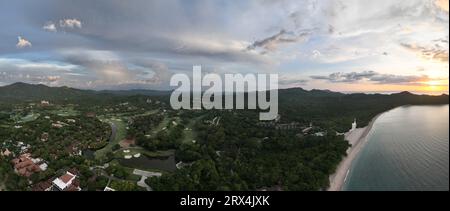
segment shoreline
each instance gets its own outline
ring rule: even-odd
[[[384,112],[377,115],[371,120],[367,126],[362,128],[358,128],[353,131],[345,133],[345,139],[352,145],[347,150],[347,156],[343,158],[337,167],[335,173],[329,176],[330,185],[326,191],[341,191],[349,173],[350,168],[354,160],[357,156],[365,144],[366,140],[368,134],[371,130],[375,121]]]

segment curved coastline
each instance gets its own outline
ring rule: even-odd
[[[353,161],[357,156],[360,151],[366,143],[366,138],[368,134],[371,130],[375,121],[378,117],[384,113],[384,112],[377,115],[371,120],[367,126],[362,128],[358,128],[353,131],[348,131],[350,132],[345,133],[345,139],[352,145],[347,150],[347,156],[343,158],[343,159],[339,164],[334,174],[330,175],[329,178],[330,182],[330,186],[328,187],[327,191],[341,191],[344,184],[347,178],[348,173]]]

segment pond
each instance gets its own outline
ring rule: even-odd
[[[175,159],[174,155],[170,155],[172,156],[161,158],[150,158],[146,156],[142,156],[138,158],[124,159],[125,158],[118,159],[119,163],[124,166],[132,168],[136,168],[145,170],[146,169],[153,169],[167,171],[171,172],[176,170],[176,166]]]
[[[89,150],[91,149],[87,149],[83,151],[83,156],[87,159],[94,160],[95,158],[95,151]]]

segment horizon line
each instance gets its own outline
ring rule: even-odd
[[[373,91],[338,91],[327,89],[314,88],[310,89],[306,89],[300,86],[297,87],[281,88],[276,89],[278,90],[301,89],[308,91],[318,90],[319,91],[327,91],[336,93],[349,94],[394,94],[398,93],[407,92],[418,95],[425,95],[423,94],[436,96],[443,95],[449,95],[449,91],[421,91],[399,90]],[[42,85],[48,87],[57,88],[61,88],[65,87],[74,89],[99,92],[106,91],[135,91],[139,90],[146,91],[156,91],[165,92],[174,91],[174,89],[156,89],[142,88],[120,89],[93,89],[77,87],[73,87],[65,85],[58,86],[54,86],[42,83],[30,83],[18,81],[19,82],[15,82],[3,85],[0,85],[0,88],[10,86],[16,84],[38,85]],[[268,89],[264,91],[269,91]],[[245,92],[246,93],[250,91]],[[232,92],[235,93],[237,92]]]

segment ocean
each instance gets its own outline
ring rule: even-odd
[[[390,191],[406,191],[410,190],[419,191],[449,191],[449,105],[442,105],[438,106],[404,106],[393,109],[384,113],[378,117],[367,137],[367,142],[353,162],[346,179],[343,190],[381,191],[385,190]]]

